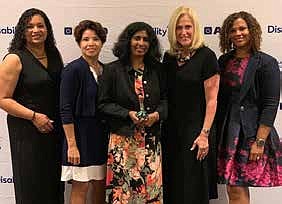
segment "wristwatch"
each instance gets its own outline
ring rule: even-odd
[[[256,141],[257,146],[260,147],[264,147],[265,143],[265,139],[259,138],[257,138]]]

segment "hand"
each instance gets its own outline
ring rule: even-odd
[[[32,121],[32,122],[41,133],[47,133],[51,132],[54,128],[52,123],[54,122],[48,118],[49,117],[44,114],[40,113],[35,113],[35,115]]]
[[[68,158],[67,158],[69,163],[74,164],[72,165],[76,165],[80,164],[80,154],[77,147],[75,146],[71,147],[68,147]]]
[[[148,114],[148,117],[146,118],[144,124],[145,122],[145,126],[150,127],[156,122],[159,120],[159,113],[157,112],[152,113]]]
[[[139,119],[136,115],[137,112],[135,111],[129,111],[129,116],[135,125],[141,126],[145,124],[142,123],[144,123],[144,119],[140,119],[139,121]]]
[[[264,151],[264,147],[258,147],[255,141],[251,146],[250,154],[249,159],[249,160],[254,161],[256,161],[262,158]]]
[[[200,134],[194,141],[192,146],[190,150],[192,151],[193,150],[198,146],[197,160],[202,160],[207,156],[209,149],[208,137],[203,133],[200,133]]]

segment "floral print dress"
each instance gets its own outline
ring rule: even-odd
[[[278,138],[272,138],[268,137],[264,149],[264,153],[261,159],[256,161],[249,161],[249,155],[251,147],[256,138],[255,136],[244,135],[242,129],[240,121],[235,120],[234,118],[240,118],[240,116],[232,118],[230,115],[235,115],[241,113],[234,111],[231,106],[224,131],[222,141],[220,142],[218,156],[218,175],[219,183],[234,186],[248,186],[257,187],[282,186],[282,160],[281,144]],[[234,58],[229,61],[221,77],[223,85],[229,90],[234,104],[239,100],[239,94],[245,71],[249,61],[249,57],[244,58]]]
[[[159,139],[153,135],[144,128],[140,127],[136,127],[134,134],[130,137],[125,136],[112,133],[110,135],[110,139],[108,149],[107,174],[106,181],[106,202],[113,204],[144,204],[146,203],[159,204],[163,203],[162,196],[162,173],[161,150],[161,145]],[[135,73],[135,91],[138,96],[144,96],[144,91],[142,83],[142,72]]]

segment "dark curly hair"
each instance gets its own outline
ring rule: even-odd
[[[54,38],[53,31],[51,24],[47,16],[44,12],[40,10],[35,8],[31,8],[23,12],[15,28],[15,33],[13,38],[8,49],[9,53],[10,52],[17,50],[21,50],[25,47],[26,43],[25,32],[28,24],[32,17],[36,15],[40,15],[44,20],[47,30],[47,37],[45,41],[45,47],[46,49],[50,48],[54,48],[56,43]]]
[[[122,32],[118,37],[118,41],[114,44],[113,53],[123,64],[128,65],[130,64],[130,60],[131,50],[130,48],[131,40],[134,34],[139,31],[145,31],[148,35],[149,44],[149,48],[147,52],[144,57],[144,62],[150,63],[153,60],[159,60],[161,55],[160,52],[160,47],[159,42],[155,33],[152,27],[148,24],[144,22],[136,22],[129,24]]]
[[[99,22],[95,22],[90,20],[83,20],[75,27],[74,32],[74,36],[77,43],[79,44],[80,42],[84,31],[88,29],[95,31],[97,35],[104,44],[106,41],[107,34],[107,30],[104,28],[102,26]]]
[[[260,50],[260,45],[262,40],[261,35],[262,35],[262,31],[260,26],[257,20],[249,13],[244,11],[240,11],[232,14],[227,17],[224,21],[221,29],[220,36],[220,43],[219,41],[220,50],[224,53],[231,51],[233,49],[231,40],[230,39],[229,34],[235,20],[239,18],[242,18],[246,23],[247,24],[250,35],[250,42],[251,52],[254,52]]]

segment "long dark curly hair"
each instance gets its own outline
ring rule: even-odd
[[[148,35],[149,44],[149,48],[147,52],[144,57],[144,61],[145,63],[149,63],[153,60],[160,60],[161,53],[160,52],[160,47],[158,39],[152,27],[148,24],[144,22],[136,22],[129,24],[122,32],[119,36],[118,41],[114,44],[113,53],[123,64],[128,65],[131,63],[130,60],[131,51],[130,46],[131,40],[134,34],[139,31],[146,31]]]
[[[21,50],[25,47],[26,43],[25,32],[28,24],[32,17],[36,15],[40,15],[44,20],[45,24],[47,28],[47,37],[45,41],[45,49],[52,48],[54,48],[56,43],[54,38],[53,31],[51,24],[47,16],[44,12],[40,10],[35,8],[31,8],[23,12],[15,28],[15,33],[13,38],[8,49],[9,53],[10,52],[17,50]]]
[[[257,20],[250,13],[243,11],[239,11],[241,12],[237,12],[230,15],[225,19],[221,28],[220,37],[220,43],[219,41],[220,50],[224,53],[228,52],[234,49],[231,41],[229,36],[230,32],[231,29],[235,20],[239,18],[242,18],[247,24],[250,35],[250,44],[251,52],[254,52],[260,50],[261,40],[262,42],[261,34],[262,36],[262,31],[260,26]]]

